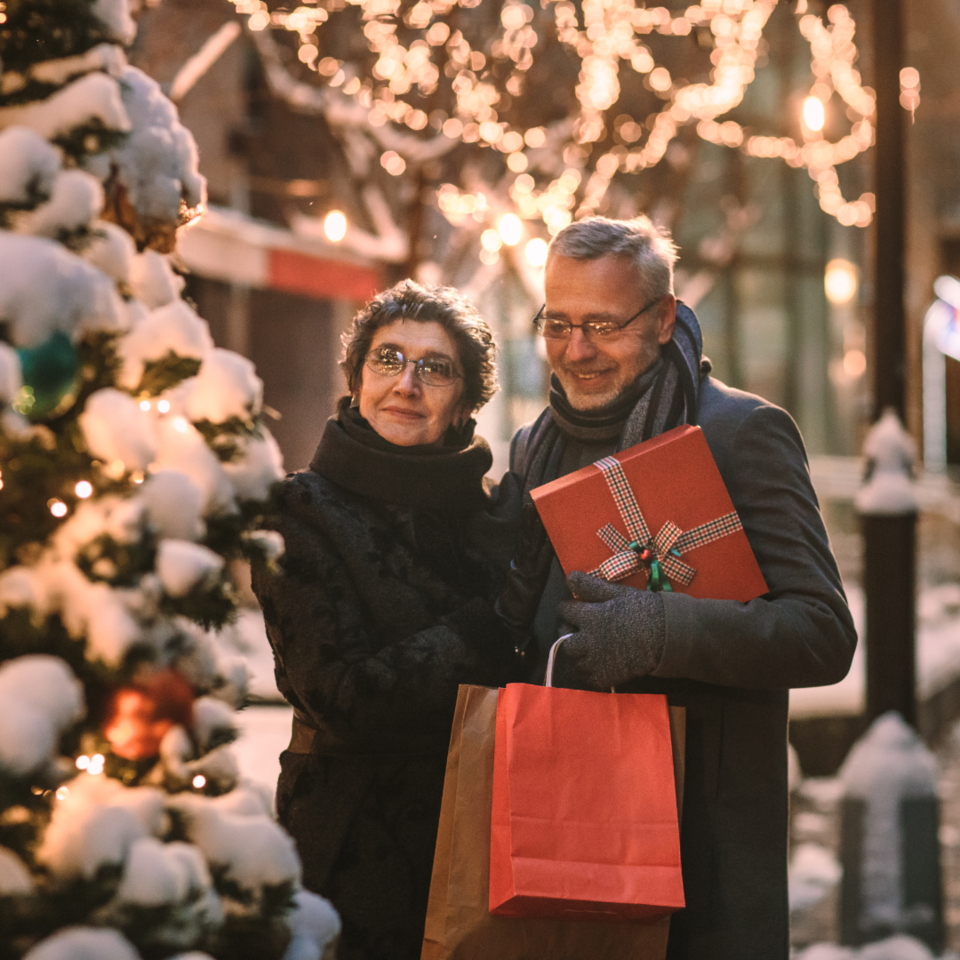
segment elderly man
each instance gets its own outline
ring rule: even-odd
[[[640,590],[575,573],[566,580],[556,560],[529,537],[515,577],[527,589],[539,578],[529,610],[542,666],[546,650],[560,634],[573,631],[559,657],[570,685],[664,694],[687,711],[686,772],[680,845],[687,907],[672,917],[668,957],[696,960],[785,960],[788,956],[787,845],[787,728],[789,687],[834,684],[847,673],[857,639],[810,479],[802,440],[793,419],[782,409],[710,377],[696,316],[673,295],[672,270],[677,255],[672,242],[643,217],[626,222],[592,217],[569,225],[553,239],[545,271],[545,304],[535,319],[553,373],[549,408],[514,438],[511,465],[528,490],[684,423],[700,425],[770,590],[749,603]]]

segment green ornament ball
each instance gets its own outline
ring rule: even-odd
[[[32,420],[39,420],[63,413],[74,403],[80,383],[80,363],[78,353],[70,338],[64,333],[58,331],[41,344],[35,347],[16,349],[20,362],[23,387],[15,404],[17,410]]]

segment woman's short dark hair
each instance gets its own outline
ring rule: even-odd
[[[350,393],[356,396],[360,390],[363,366],[376,330],[400,320],[411,320],[417,322],[437,322],[449,333],[457,346],[464,377],[463,405],[471,412],[478,410],[491,398],[498,388],[495,364],[496,344],[492,331],[471,302],[454,289],[447,287],[426,287],[408,279],[375,296],[354,318],[349,329],[341,337],[344,349],[340,364],[346,376]]]

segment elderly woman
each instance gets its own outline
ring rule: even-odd
[[[285,536],[286,550],[279,575],[259,574],[253,583],[263,607],[280,690],[296,710],[292,743],[282,755],[277,800],[279,819],[299,843],[305,885],[331,899],[344,920],[339,960],[415,960],[419,957],[452,717],[459,683],[498,685],[510,679],[515,657],[512,638],[493,610],[500,581],[492,556],[506,556],[511,544],[497,532],[509,526],[493,517],[483,479],[493,460],[485,440],[474,438],[471,416],[496,390],[492,332],[467,300],[448,288],[430,290],[406,280],[376,298],[352,321],[342,362],[350,392],[326,427],[309,469],[289,476],[281,488],[274,526]]]

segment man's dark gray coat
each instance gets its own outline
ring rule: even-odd
[[[673,916],[668,957],[675,960],[787,960],[789,949],[787,882],[787,736],[789,687],[834,684],[847,673],[857,640],[811,482],[802,440],[793,419],[784,411],[758,397],[730,388],[709,376],[701,381],[697,417],[769,588],[767,594],[746,604],[734,601],[696,599],[677,593],[663,593],[666,633],[664,653],[654,675],[631,683],[623,691],[665,693],[670,703],[687,707],[686,775],[681,834],[681,850],[687,907]],[[516,438],[512,468],[524,476],[530,426]]]

